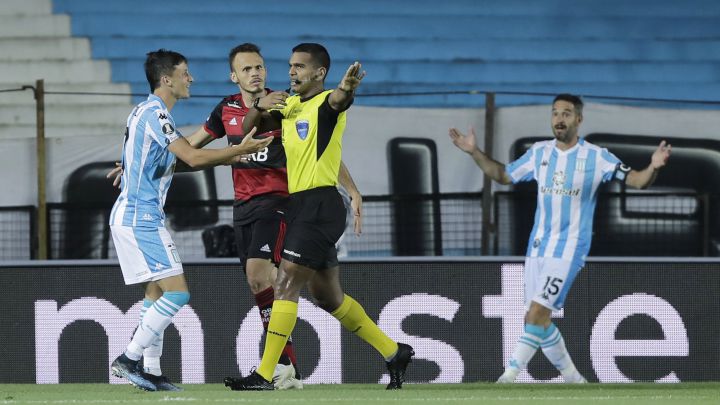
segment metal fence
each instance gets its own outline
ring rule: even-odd
[[[710,201],[717,201],[719,197],[706,194],[684,193],[624,192],[599,193],[593,226],[593,238],[590,256],[718,256],[717,244],[720,239],[720,230],[713,235],[710,224],[719,219],[711,217]],[[494,195],[495,221],[496,227],[494,249],[495,255],[525,255],[528,240],[534,221],[536,198],[534,193],[498,192]]]
[[[13,207],[0,207],[0,260],[21,260],[35,257],[36,245],[35,241],[36,227],[36,208],[33,206],[17,206]]]
[[[455,193],[450,194],[391,196],[365,196],[363,206],[363,227],[361,236],[354,235],[349,215],[346,233],[340,241],[340,255],[355,257],[406,256],[479,256],[482,248],[482,193]],[[720,201],[720,196],[690,193],[606,192],[599,195],[593,230],[592,256],[719,256],[720,228],[711,226],[720,219],[714,202]],[[95,204],[48,203],[49,230],[48,234],[49,258],[54,259],[100,259],[116,257],[108,225],[109,207]],[[496,192],[493,197],[493,218],[487,243],[493,255],[524,255],[534,218],[536,194],[523,192]],[[201,234],[207,229],[232,223],[232,201],[224,200],[171,205],[167,207],[167,226],[184,260],[207,257]],[[35,258],[35,206],[0,208],[0,260],[18,260]],[[182,218],[193,218],[192,223]]]

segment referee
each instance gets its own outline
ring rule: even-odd
[[[339,282],[339,269],[335,245],[345,229],[346,211],[337,187],[341,159],[342,139],[346,123],[346,113],[353,101],[355,91],[366,74],[356,61],[347,70],[337,88],[325,91],[324,82],[330,67],[330,56],[322,45],[314,43],[302,43],[293,48],[289,64],[290,86],[295,95],[289,97],[282,93],[273,93],[255,100],[243,123],[243,129],[248,131],[257,125],[261,132],[274,128],[282,128],[282,139],[287,159],[288,190],[290,194],[287,212],[287,231],[275,288],[276,295],[272,310],[263,357],[258,369],[245,378],[226,378],[225,384],[233,390],[273,390],[272,375],[286,341],[296,324],[299,294],[303,286],[307,285],[317,305],[337,318],[343,326],[373,346],[385,359],[390,376],[387,389],[401,389],[406,369],[415,351],[408,345],[394,342],[369,318],[360,304],[348,295],[344,294]],[[353,202],[354,214],[359,215],[359,207]]]

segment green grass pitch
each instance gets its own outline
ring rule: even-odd
[[[292,404],[296,405],[341,404],[563,404],[600,404],[615,405],[619,404],[648,405],[680,404],[685,405],[707,404],[720,405],[720,382],[703,383],[657,384],[596,384],[576,385],[530,384],[501,385],[486,383],[464,384],[406,384],[402,391],[385,391],[383,386],[370,384],[310,385],[301,391],[249,392],[232,392],[220,384],[184,385],[185,391],[180,393],[142,392],[128,385],[90,384],[69,384],[47,385],[21,384],[0,384],[0,404],[58,404],[144,404],[167,403],[190,404]]]

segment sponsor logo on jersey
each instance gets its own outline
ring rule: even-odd
[[[238,126],[237,121],[235,117],[233,117],[229,122],[228,124],[234,126]]]
[[[301,257],[301,254],[300,254],[296,252],[285,249],[284,248],[283,252],[289,255],[297,257]]]
[[[557,171],[553,175],[552,181],[555,187],[548,187],[544,186],[540,187],[540,192],[543,194],[552,194],[564,196],[569,196],[574,197],[580,195],[580,189],[578,188],[574,189],[564,188],[564,185],[567,179],[564,171]]]
[[[260,251],[263,252],[270,252],[270,249],[268,244],[266,244],[260,248]]]
[[[142,217],[141,219],[145,221],[152,221],[153,219],[153,218],[149,213],[145,213]]]

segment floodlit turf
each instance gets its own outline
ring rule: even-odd
[[[484,383],[470,384],[407,384],[402,391],[385,391],[382,385],[349,384],[337,385],[311,385],[300,391],[252,392],[232,392],[220,384],[184,385],[185,391],[180,393],[143,392],[126,385],[88,384],[35,385],[29,384],[0,384],[0,404],[150,404],[154,403],[211,404],[237,403],[244,404],[294,404],[298,405],[333,404],[505,404],[615,404],[651,405],[678,404],[686,405],[705,404],[720,405],[720,382],[706,383],[658,384],[591,384],[583,385],[527,384],[501,385]]]

